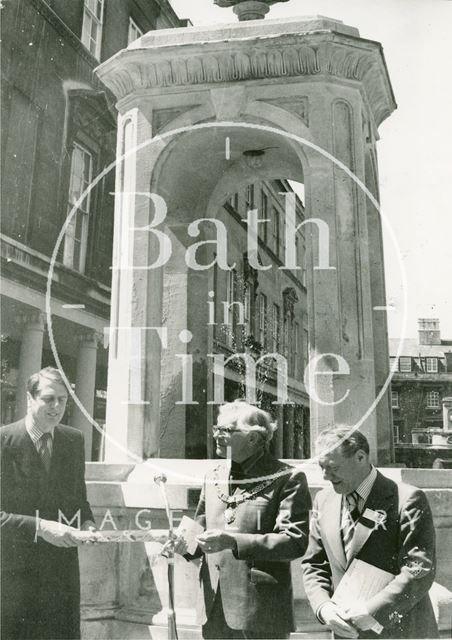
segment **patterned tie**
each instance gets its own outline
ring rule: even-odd
[[[346,495],[342,510],[341,525],[341,531],[344,549],[347,560],[350,560],[351,546],[353,538],[355,526],[355,523],[359,516],[358,504],[359,502],[359,494],[355,491]]]
[[[39,452],[42,462],[47,473],[49,473],[51,461],[51,454],[49,448],[49,440],[51,440],[52,436],[50,433],[43,433],[39,440]]]

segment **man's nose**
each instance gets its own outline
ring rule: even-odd
[[[322,469],[322,475],[324,480],[331,480],[331,475],[328,469]]]

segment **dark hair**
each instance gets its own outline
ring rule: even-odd
[[[352,430],[350,427],[339,426],[323,430],[319,435],[316,441],[316,448],[320,451],[328,449],[330,450],[335,448],[335,445],[340,447],[340,450],[344,457],[349,458],[354,455],[357,451],[362,450],[369,456],[370,450],[369,443],[366,437],[358,430]]]
[[[36,396],[41,379],[52,380],[52,381],[65,386],[64,380],[60,372],[57,368],[51,367],[50,366],[44,368],[38,372],[31,375],[27,382],[27,390],[34,399]]]

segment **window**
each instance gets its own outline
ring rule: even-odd
[[[411,372],[412,368],[411,357],[400,357],[399,360],[399,371],[402,372]]]
[[[251,287],[249,283],[246,283],[245,288],[244,300],[245,310],[244,308],[245,316],[245,326],[247,335],[252,335],[251,318]]]
[[[261,345],[265,348],[267,343],[266,336],[267,311],[267,298],[265,294],[261,293],[259,297],[259,341]]]
[[[435,409],[440,407],[440,395],[438,391],[429,391],[426,395],[426,407],[429,408],[433,408]]]
[[[239,195],[240,194],[236,193],[232,195],[229,200],[229,203],[236,212],[238,212],[239,206]]]
[[[268,197],[263,191],[262,196],[262,220],[267,219],[268,213]],[[268,222],[261,222],[260,226],[261,228],[261,236],[264,243],[267,244],[268,240]]]
[[[299,368],[300,346],[300,330],[299,323],[295,321],[294,330],[294,357],[293,372],[295,377],[298,377],[299,373]]]
[[[391,391],[391,407],[394,408],[399,408],[399,392],[397,391]]]
[[[396,443],[400,442],[400,431],[399,424],[395,423],[393,425],[393,434],[394,442]]]
[[[100,60],[102,34],[103,12],[103,0],[84,0],[84,10],[82,32],[81,40],[84,45],[97,60]]]
[[[274,207],[272,211],[273,231],[273,250],[275,254],[279,259],[280,255],[280,212]]]
[[[272,353],[278,353],[280,349],[280,309],[277,304],[273,304],[272,321]]]
[[[2,221],[4,232],[22,242],[27,242],[28,227],[32,217],[30,210],[33,188],[33,171],[37,169],[36,153],[39,149],[37,142],[40,112],[38,107],[19,91],[12,87],[9,101],[9,93],[6,89],[2,94],[2,121],[5,125],[2,138]],[[3,113],[4,109],[8,111],[7,115]]]
[[[64,265],[83,273],[85,269],[86,255],[90,209],[91,203],[91,192],[83,200],[72,217],[66,232],[64,246],[63,261]],[[68,205],[68,214],[81,195],[92,181],[93,157],[91,153],[78,144],[74,144],[72,153]]]
[[[247,186],[246,191],[246,199],[245,197],[246,206],[247,210],[252,209],[254,208],[255,198],[255,193],[254,184],[251,184]]]
[[[142,36],[143,36],[143,32],[134,21],[132,18],[129,18],[128,42],[128,44],[136,40]]]
[[[227,272],[227,312],[226,316],[227,324],[226,328],[227,342],[228,346],[233,347],[235,344],[236,329],[237,321],[236,312],[237,292],[237,273],[234,269]]]
[[[437,373],[438,371],[438,359],[434,357],[427,357],[426,360],[426,372],[429,373]]]

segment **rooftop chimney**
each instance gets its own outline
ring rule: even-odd
[[[424,319],[418,319],[419,345],[440,345],[441,341],[439,323],[439,319]]]

